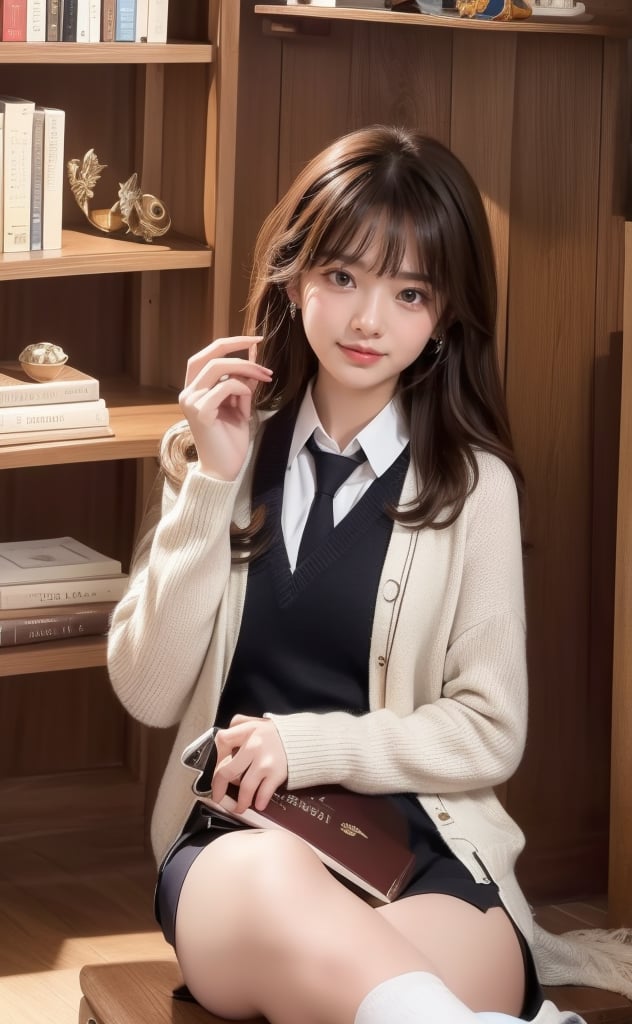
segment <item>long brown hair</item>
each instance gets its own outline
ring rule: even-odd
[[[398,392],[409,425],[411,458],[420,486],[414,503],[392,511],[393,518],[409,526],[441,528],[453,523],[478,480],[476,450],[494,453],[510,468],[522,497],[523,478],[515,457],[497,359],[495,331],[497,298],[494,256],[488,223],[479,191],[462,163],[442,143],[408,129],[378,125],[348,133],[310,160],[261,227],[256,244],[244,329],[246,334],[264,335],[256,357],[274,372],[272,383],[258,389],[253,400],[257,409],[278,409],[299,398],[319,367],[299,318],[290,318],[287,288],[306,270],[343,254],[347,260],[361,257],[374,244],[379,254],[374,270],[391,275],[399,270],[410,237],[415,241],[420,270],[427,274],[442,311],[436,333],[445,339],[439,357],[431,343],[400,376]]]

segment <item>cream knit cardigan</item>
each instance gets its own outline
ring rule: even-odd
[[[593,971],[594,956],[582,936],[560,939],[534,928],[531,911],[516,881],[513,868],[524,842],[522,833],[497,800],[492,788],[510,777],[522,759],[528,714],[522,557],[516,489],[509,469],[493,455],[478,454],[479,481],[456,522],[445,529],[413,531],[395,523],[380,581],[371,642],[369,672],[369,712],[361,717],[342,712],[273,716],[287,754],[289,788],[334,782],[362,792],[415,792],[447,844],[482,885],[491,877],[498,885],[505,906],[533,948],[543,983],[590,983],[623,991],[621,979],[603,976],[603,954]],[[231,564],[229,525],[249,522],[253,442],[241,476],[234,482],[217,481],[191,467],[179,492],[167,483],[148,511],[134,561],[128,591],[116,608],[109,636],[108,663],[113,688],[130,714],[149,726],[180,725],[160,788],[152,820],[152,845],[158,863],[178,835],[194,803],[191,772],[180,764],[180,751],[213,723],[220,694],[236,645],[244,603],[247,568]],[[402,505],[416,495],[415,473],[410,468],[403,487]]]

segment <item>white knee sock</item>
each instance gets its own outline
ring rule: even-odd
[[[390,979],[380,984],[366,995],[356,1013],[355,1024],[477,1024],[477,1017],[445,985],[437,976],[427,972],[410,972]]]

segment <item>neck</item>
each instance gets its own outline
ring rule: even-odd
[[[393,397],[392,391],[376,390],[351,390],[341,386],[320,371],[313,387],[312,398],[320,420],[326,432],[337,444],[342,451],[358,433],[381,412]]]

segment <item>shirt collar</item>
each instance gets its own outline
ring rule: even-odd
[[[390,402],[364,427],[341,453],[337,444],[325,431],[320,421],[313,402],[312,393],[312,382],[310,382],[298,412],[288,459],[288,467],[290,467],[310,436],[315,433],[315,439],[320,446],[335,453],[352,456],[361,446],[375,475],[380,476],[388,469],[404,449],[409,439],[408,428],[399,402],[395,398]]]

